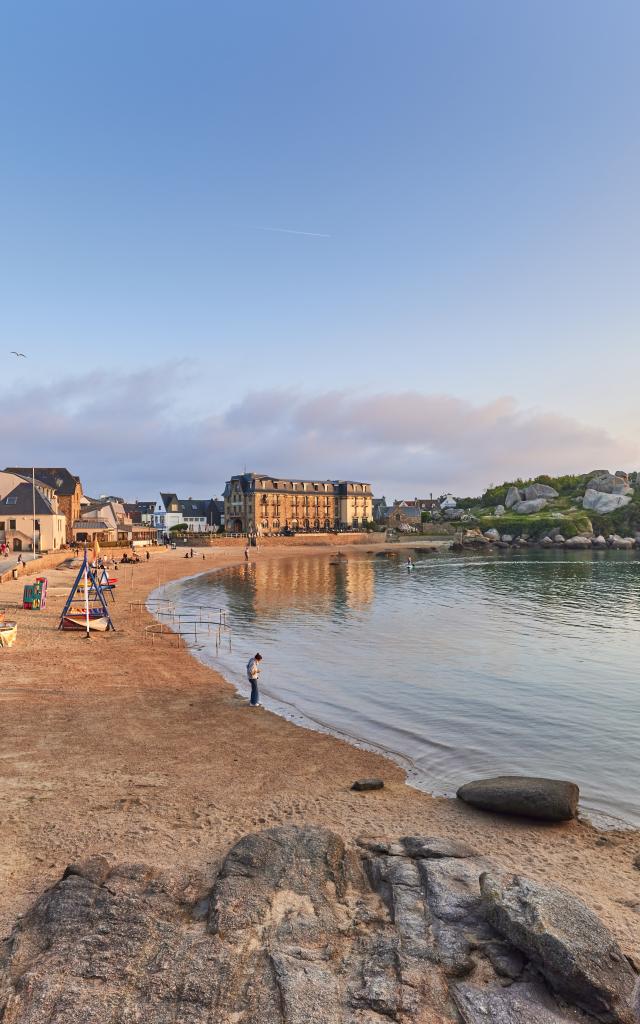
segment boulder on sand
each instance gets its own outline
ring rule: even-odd
[[[523,816],[545,821],[560,821],[569,820],[576,817],[579,797],[579,788],[575,783],[560,780],[523,776],[502,776],[486,779],[473,781],[463,785],[457,790],[457,797],[473,806],[483,810]]]
[[[354,791],[363,791],[378,790],[384,788],[384,781],[379,778],[369,778],[357,780],[352,784],[351,789]]]
[[[525,954],[558,994],[602,1021],[629,1024],[637,1020],[632,1007],[637,978],[627,959],[610,932],[598,918],[579,898],[559,887],[547,887],[516,875],[506,886],[486,872],[479,880],[489,922],[506,938]]]

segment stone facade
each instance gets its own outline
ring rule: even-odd
[[[370,484],[353,481],[283,479],[252,473],[233,476],[227,483],[224,491],[225,527],[228,532],[270,535],[284,530],[301,531],[323,531],[361,527],[372,520],[372,493]]]

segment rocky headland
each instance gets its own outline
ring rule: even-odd
[[[457,547],[478,547],[496,545],[501,548],[533,545],[547,547],[628,549],[636,547],[640,541],[640,492],[636,486],[636,475],[619,470],[614,473],[600,471],[575,477],[558,478],[554,487],[548,477],[524,485],[508,484],[485,493],[481,504],[466,508],[449,508],[441,513],[445,519],[460,523],[463,532],[456,542]],[[493,506],[487,503],[490,497],[498,499]]]

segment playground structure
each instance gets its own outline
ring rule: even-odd
[[[28,584],[24,586],[23,593],[23,608],[27,610],[40,610],[44,609],[46,605],[47,579],[43,577],[38,577],[33,584]]]
[[[105,593],[110,593],[113,600],[113,592],[104,569],[99,580],[97,574],[102,570],[93,570],[89,564],[86,546],[85,548],[82,564],[63,609],[58,628],[65,630],[84,630],[87,638],[92,631],[105,632],[115,629],[106,602]],[[77,595],[82,604],[74,606]],[[108,581],[104,585],[103,580]]]

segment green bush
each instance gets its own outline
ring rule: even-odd
[[[495,528],[502,534],[506,533],[516,537],[525,535],[533,539],[540,539],[548,534],[552,529],[559,529],[565,539],[584,533],[592,533],[592,525],[587,514],[578,513],[570,517],[559,518],[543,513],[526,516],[508,513],[500,517],[490,516],[482,516],[479,521],[479,525],[483,532],[490,528]]]
[[[180,523],[170,527],[169,532],[170,533],[186,532],[188,529],[188,523]]]

